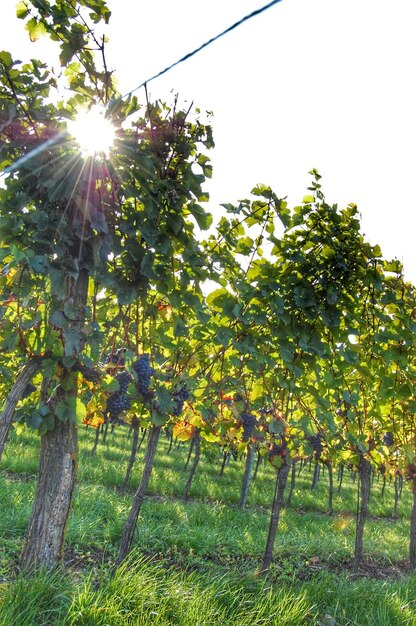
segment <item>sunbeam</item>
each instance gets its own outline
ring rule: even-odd
[[[100,155],[108,156],[111,147],[115,137],[115,130],[112,124],[105,116],[105,110],[98,107],[94,107],[89,110],[79,112],[73,121],[68,122],[68,130],[70,134],[75,140],[84,156],[89,156]]]
[[[1,173],[0,171],[0,177],[3,177],[19,169],[24,163],[33,158],[37,156],[46,150],[51,146],[57,143],[61,140],[67,135],[66,131],[64,132],[60,132],[55,135],[27,153],[22,156],[9,166],[5,168]]]

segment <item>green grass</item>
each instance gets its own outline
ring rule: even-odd
[[[0,623],[5,626],[33,626],[37,625],[72,626],[145,626],[149,624],[186,626],[207,625],[236,626],[299,626],[303,624],[338,623],[348,626],[413,626],[416,618],[415,596],[416,590],[416,578],[387,582],[364,579],[354,580],[343,574],[319,573],[304,582],[283,580],[278,586],[249,574],[221,573],[218,568],[213,568],[207,573],[181,571],[157,561],[150,561],[133,552],[113,577],[106,570],[98,569],[80,579],[68,573],[56,572],[48,574],[41,572],[30,578],[21,575],[11,584],[0,585]]]
[[[124,523],[140,476],[145,446],[140,451],[128,493],[120,493],[130,447],[126,429],[117,429],[105,446],[100,445],[95,457],[89,456],[95,433],[90,429],[80,432],[80,477],[67,534],[66,573],[40,573],[30,578],[15,574],[34,495],[39,443],[30,433],[10,437],[0,469],[0,626],[76,625],[144,625],[149,624],[208,625],[338,624],[349,626],[416,624],[416,577],[406,576],[403,564],[407,557],[411,498],[408,487],[404,487],[397,520],[391,520],[394,492],[392,483],[386,486],[384,499],[380,498],[381,482],[374,482],[364,540],[365,563],[359,578],[350,574],[354,543],[357,486],[347,472],[342,489],[334,500],[334,516],[327,516],[327,475],[321,478],[317,491],[311,494],[312,468],[305,468],[297,480],[291,507],[282,512],[275,549],[275,561],[266,579],[256,577],[266,539],[275,476],[273,468],[263,464],[250,488],[247,511],[238,509],[243,463],[232,459],[223,476],[219,476],[220,460],[214,451],[205,449],[191,492],[191,500],[185,503],[181,496],[188,473],[183,470],[189,444],[178,445],[168,454],[168,441],[162,437],[148,497],[142,509],[137,540],[141,553],[135,553],[114,577],[110,576]]]

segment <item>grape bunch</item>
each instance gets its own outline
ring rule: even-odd
[[[252,434],[254,429],[257,424],[257,421],[255,417],[252,413],[245,411],[241,413],[240,418],[243,428],[242,441],[247,442]]]
[[[394,434],[391,432],[385,432],[383,436],[383,442],[385,446],[390,447],[394,445]]]
[[[119,385],[119,390],[110,394],[107,399],[105,411],[104,410],[105,419],[111,423],[116,423],[121,424],[123,421],[120,416],[125,411],[129,410],[131,406],[130,400],[126,395],[129,385],[133,378],[129,372],[125,371],[121,371],[116,374],[115,377]]]
[[[121,393],[117,392],[110,395],[107,400],[105,412],[105,416],[108,421],[112,423],[124,423],[120,416],[123,412],[129,409],[131,405],[130,400],[127,396]]]
[[[322,453],[323,449],[322,441],[324,436],[320,433],[316,433],[315,435],[311,435],[307,437],[307,439],[311,444],[315,453],[315,459],[319,459]]]
[[[174,393],[173,398],[175,405],[173,411],[173,415],[177,417],[182,414],[183,408],[185,401],[189,399],[190,395],[186,385],[184,385]]]
[[[153,394],[149,390],[150,383],[151,377],[154,373],[154,369],[150,366],[150,355],[145,353],[139,356],[132,366],[137,375],[137,387],[138,391],[146,402],[151,398]]]
[[[133,378],[129,372],[125,371],[117,373],[115,377],[119,384],[119,392],[121,395],[125,395],[127,391],[129,385],[133,380]]]

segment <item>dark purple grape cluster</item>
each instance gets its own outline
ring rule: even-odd
[[[249,412],[245,411],[241,413],[240,418],[243,428],[242,441],[247,442],[251,436],[254,429],[257,424],[257,421],[254,415]]]
[[[132,366],[137,375],[137,387],[138,391],[142,396],[145,401],[151,400],[152,395],[149,389],[151,378],[154,373],[154,369],[151,367],[149,354],[144,353],[139,356]]]
[[[184,385],[174,393],[173,398],[175,405],[173,411],[173,415],[177,417],[181,415],[183,411],[184,402],[189,399],[190,395],[186,385]]]
[[[131,405],[130,400],[126,395],[117,392],[110,395],[107,400],[105,412],[105,416],[108,421],[112,423],[124,423],[120,416],[123,412],[129,409]]]
[[[119,393],[123,395],[125,395],[127,391],[129,385],[133,380],[133,378],[130,373],[126,371],[122,371],[122,372],[117,373],[115,377],[117,381],[119,384]]]
[[[308,436],[307,439],[311,444],[314,452],[315,452],[315,459],[319,459],[322,453],[323,449],[323,445],[322,443],[323,439],[323,435],[320,433],[316,433],[316,434]]]
[[[385,446],[390,447],[394,445],[394,434],[391,432],[385,432],[383,436],[383,442]]]

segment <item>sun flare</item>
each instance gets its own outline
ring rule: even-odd
[[[79,147],[84,156],[103,155],[107,157],[114,141],[115,135],[115,129],[111,123],[105,116],[105,110],[95,107],[87,111],[86,110],[79,112],[74,120],[68,122],[68,131]]]

